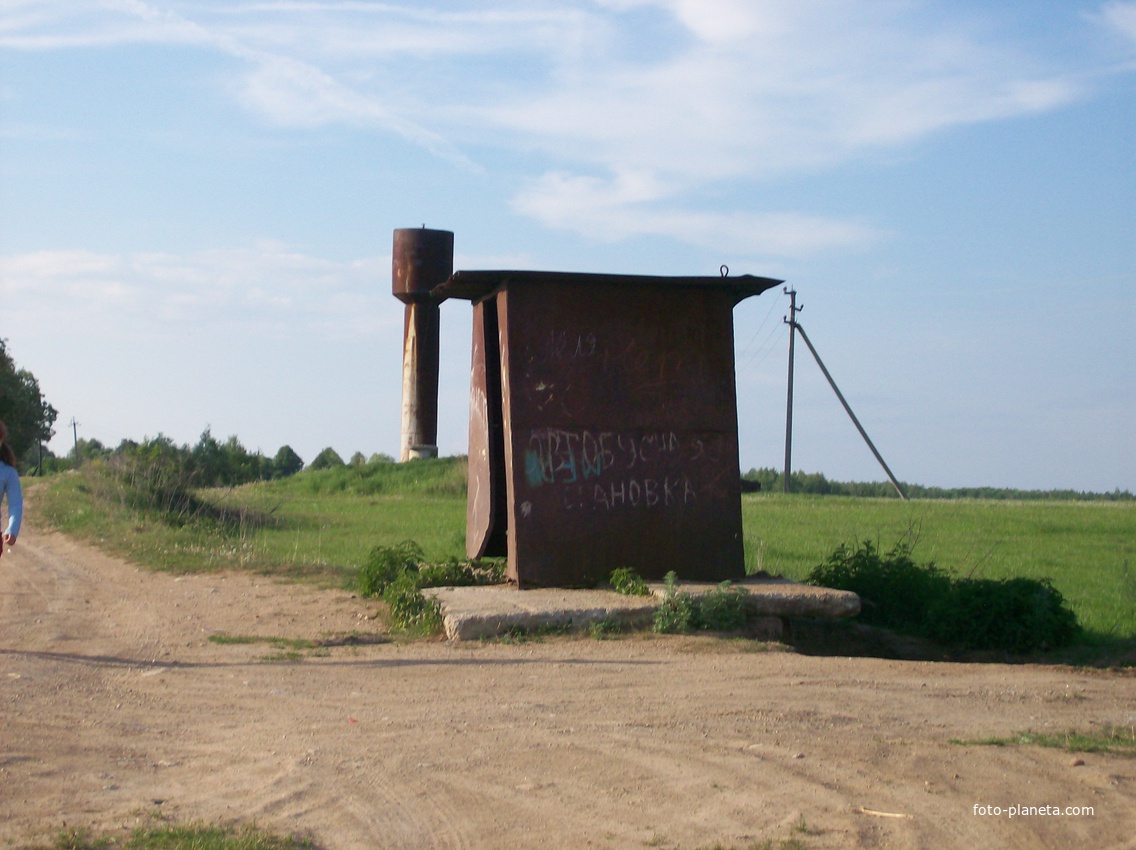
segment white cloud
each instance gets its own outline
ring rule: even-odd
[[[614,242],[631,236],[665,236],[684,242],[746,255],[779,256],[805,256],[823,250],[839,249],[856,250],[875,243],[887,235],[867,224],[804,214],[739,211],[723,213],[680,208],[648,174],[621,174],[613,182],[561,173],[548,173],[530,184],[514,199],[514,208],[552,227],[577,231],[597,240]]]
[[[1123,38],[1131,42],[1132,46],[1136,47],[1136,2],[1120,2],[1120,0],[1114,0],[1101,7],[1100,18],[1106,25]]]
[[[0,257],[0,298],[5,304],[6,321],[33,323],[46,304],[51,310],[53,332],[99,337],[182,334],[198,329],[274,335],[286,323],[290,332],[311,339],[367,338],[394,314],[389,308],[389,257],[368,258],[345,263],[299,254],[275,243],[181,255],[151,253],[123,255],[78,251],[55,251]]]
[[[23,0],[5,3],[0,13],[0,47],[22,50],[55,50],[73,48],[109,47],[126,44],[208,44],[212,39],[205,30],[173,12],[160,10],[135,0]]]
[[[268,55],[258,58],[254,68],[246,74],[240,86],[240,99],[256,112],[280,126],[306,128],[315,128],[333,124],[381,128],[391,132],[460,167],[477,170],[476,166],[449,141],[420,124],[392,113],[376,96],[357,91],[315,66],[286,57]]]

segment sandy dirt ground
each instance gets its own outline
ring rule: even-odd
[[[180,821],[243,822],[310,837],[322,848],[704,848],[796,839],[805,848],[1136,848],[1136,759],[1032,747],[959,746],[949,740],[1136,723],[1136,678],[1129,674],[1051,667],[912,662],[805,656],[780,648],[702,638],[549,639],[525,643],[366,642],[303,651],[299,660],[270,660],[280,650],[268,644],[223,644],[207,640],[213,634],[315,639],[378,633],[374,604],[339,593],[241,575],[177,576],[145,572],[55,534],[38,533],[32,521],[15,549],[0,559],[0,843],[17,848],[48,841],[66,826],[122,832],[159,815]],[[1018,806],[1091,807],[1092,814],[1009,815]],[[975,814],[975,806],[1000,807],[1003,814]]]

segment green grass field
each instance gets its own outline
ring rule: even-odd
[[[305,473],[284,480],[202,493],[206,502],[227,507],[238,520],[224,525],[207,521],[177,523],[152,512],[132,511],[105,472],[87,470],[30,483],[33,509],[50,524],[154,568],[178,571],[245,569],[341,584],[353,584],[357,569],[373,546],[416,540],[430,560],[464,556],[465,462],[448,458],[401,465],[382,463]],[[958,576],[1051,578],[1095,639],[1136,639],[1136,501],[1115,501],[899,500],[774,494],[744,495],[743,516],[747,568],[800,579],[841,544],[871,539],[885,552],[902,539],[912,543],[916,561],[932,562]]]
[[[798,580],[830,554],[839,543],[870,540],[886,551],[903,539],[913,543],[913,557],[920,563],[931,561],[955,575],[996,579],[1013,577],[1050,578],[1077,613],[1082,624],[1092,632],[1127,638],[1136,636],[1136,503],[1096,501],[916,500],[905,503],[898,500],[773,494],[742,497],[747,570],[761,569]]]

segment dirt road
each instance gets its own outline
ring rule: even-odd
[[[218,644],[210,633],[306,639],[376,631],[371,602],[239,574],[179,577],[146,572],[27,525],[17,548],[0,559],[0,843],[18,847],[44,840],[68,825],[120,831],[157,812],[179,820],[252,821],[272,830],[307,834],[323,848],[692,848],[798,838],[806,848],[1136,848],[1136,759],[1029,747],[958,746],[948,740],[1136,722],[1136,678],[1128,675],[1040,666],[973,665],[811,657],[702,638],[555,639],[517,644],[381,643],[301,651],[301,660],[266,660],[282,650],[269,644]],[[1093,807],[1091,814],[1008,815],[1013,806]],[[975,806],[1001,807],[1003,815],[975,814]]]

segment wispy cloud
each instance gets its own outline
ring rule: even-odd
[[[770,250],[864,245],[880,235],[863,223],[828,221],[799,212],[749,207],[706,213],[705,202],[721,185],[760,182],[828,169],[911,144],[948,128],[1053,110],[1083,95],[1077,68],[1061,67],[1037,45],[1010,42],[995,27],[995,12],[977,13],[946,4],[836,0],[577,0],[538,5],[514,0],[469,5],[343,2],[145,2],[138,0],[17,2],[0,12],[0,49],[38,50],[111,46],[138,42],[187,44],[240,60],[229,88],[249,112],[276,126],[295,130],[340,125],[393,134],[463,168],[478,168],[476,150],[536,152],[545,174],[533,176],[514,197],[514,208],[551,226],[612,238],[639,233],[663,233],[691,242],[738,221],[740,229],[782,222]],[[1136,3],[1113,0],[1100,7],[1099,20],[1117,33],[1136,38]]]
[[[392,315],[378,281],[389,277],[389,256],[343,263],[301,254],[273,242],[253,246],[180,255],[160,253],[110,254],[85,251],[50,251],[0,257],[0,298],[5,304],[6,320],[34,322],[43,305],[50,305],[53,327],[63,334],[80,329],[89,336],[181,333],[200,328],[272,335],[286,331],[310,339],[367,338]]]
[[[624,173],[611,180],[554,172],[533,181],[514,199],[514,208],[551,227],[574,230],[600,241],[615,242],[634,235],[666,236],[679,241],[742,255],[797,257],[823,250],[864,248],[888,235],[870,224],[797,213],[771,213],[744,211],[722,212],[680,209],[672,196],[647,173]]]
[[[1136,48],[1136,2],[1122,2],[1122,0],[1114,0],[1105,4],[1100,11],[1099,18],[1105,25],[1118,35],[1129,42],[1131,47]]]

